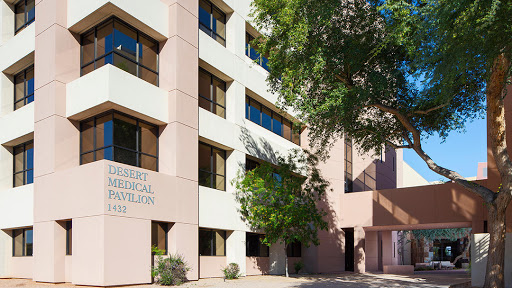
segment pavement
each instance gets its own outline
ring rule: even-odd
[[[179,287],[217,287],[221,288],[226,287],[249,288],[269,287],[282,288],[318,288],[323,288],[346,287],[352,288],[385,287],[404,287],[421,288],[426,287],[443,288],[447,288],[451,285],[470,281],[470,275],[464,271],[446,272],[437,273],[434,271],[427,271],[408,276],[400,275],[369,273],[360,274],[352,273],[345,273],[329,275],[293,275],[288,278],[281,276],[249,276],[234,280],[226,280],[219,278],[201,279],[198,281],[189,282]],[[79,288],[88,286],[76,286],[68,283],[60,284],[37,283],[30,280],[22,279],[0,279],[0,287],[43,288]],[[122,287],[145,288],[150,288],[163,287],[153,284],[151,285],[142,285],[124,286]]]

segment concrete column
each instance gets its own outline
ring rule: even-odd
[[[13,161],[12,148],[0,145],[0,172],[1,170],[0,177],[0,191],[14,187],[13,186]]]
[[[1,30],[0,39],[0,45],[2,45],[14,36],[14,5],[6,3],[5,1],[1,1],[0,4],[0,32]]]
[[[34,61],[35,76],[34,117],[34,193],[41,197],[53,189],[51,181],[41,181],[45,178],[58,171],[64,170],[79,165],[79,131],[77,126],[66,118],[65,103],[65,85],[80,76],[80,49],[79,38],[67,30],[67,1],[57,0],[41,0],[36,3],[36,13],[35,30],[36,37],[35,41],[36,55]],[[65,229],[54,221],[59,219],[45,219],[41,216],[48,207],[39,206],[37,200],[34,204],[34,280],[46,282],[65,282]]]
[[[227,22],[226,41],[226,48],[233,52],[236,55],[242,59],[245,57],[245,25],[246,25],[245,21],[241,15],[235,12],[228,16]]]
[[[151,267],[151,220],[105,215],[73,219],[73,238],[72,283],[78,285],[106,286],[150,283],[151,279],[150,271]]]
[[[38,268],[34,270],[34,278],[38,281],[56,283],[65,281],[65,266],[66,244],[66,231],[64,227],[55,221],[46,221],[44,222],[38,222],[34,224],[34,235],[38,235],[36,243],[34,240],[34,265]],[[36,248],[40,246],[40,250]]]
[[[280,243],[276,243],[272,245],[271,245],[269,249],[270,254],[269,256],[270,268],[270,272],[268,272],[272,275],[281,275],[285,274],[285,245]]]
[[[240,272],[244,277],[246,274],[246,231],[228,231],[227,234],[226,249],[226,253],[227,263],[237,263],[240,268]]]
[[[10,262],[12,261],[9,261],[12,256],[12,241],[11,232],[8,230],[1,230],[0,228],[0,278],[9,278],[10,276]]]
[[[0,72],[0,117],[1,117],[13,111],[14,109],[14,99],[13,95],[14,87],[14,77]],[[6,2],[1,2],[4,3]]]
[[[197,224],[174,223],[169,232],[168,239],[168,249],[171,254],[178,254],[182,255],[191,268],[187,275],[189,280],[199,280],[199,264],[198,241],[198,228]]]
[[[159,87],[169,92],[169,120],[167,125],[161,127],[159,142],[159,172],[179,177],[181,181],[190,183],[185,187],[191,187],[182,193],[193,193],[198,194],[198,75],[198,1],[176,0],[168,0],[164,3],[169,4],[169,39],[160,43],[159,65]],[[192,269],[188,272],[188,279],[197,280],[199,276],[198,245],[198,217],[191,223],[174,223],[168,234],[169,252],[181,254]]]
[[[372,272],[378,271],[378,232],[373,231],[369,232],[364,232],[363,230],[364,234],[364,253],[362,253],[363,259],[359,259],[358,264],[356,267],[360,267],[364,265],[363,272],[367,271]],[[361,237],[358,237],[359,241],[362,241]],[[361,255],[361,253],[358,254]],[[359,233],[354,233],[357,234]]]

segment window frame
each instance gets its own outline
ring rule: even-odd
[[[151,230],[152,228],[151,235],[152,236],[153,236],[153,232],[153,225],[157,225],[161,227],[162,227],[165,236],[164,237],[164,255],[167,255],[169,251],[168,248],[168,242],[169,224],[168,222],[155,221],[151,221]],[[153,246],[153,239],[154,241],[153,237],[152,238],[151,240],[152,248]],[[158,249],[161,249],[157,246],[159,245],[156,245]]]
[[[353,178],[353,146],[352,139],[347,135],[345,135],[344,146],[344,172],[345,190],[344,188],[345,193],[347,193],[354,192],[353,183],[354,179]],[[350,162],[350,173],[347,171],[347,167]],[[348,152],[350,148],[350,161],[348,158],[349,154]]]
[[[199,29],[215,40],[217,42],[225,47],[226,47],[226,38],[220,35],[212,29],[208,27],[201,23],[200,19],[198,19],[199,25]],[[227,26],[227,15],[217,6],[210,1],[208,0],[198,0],[200,1],[198,2],[203,1],[210,5],[210,9],[209,13],[210,17],[210,26],[213,27],[213,18],[214,20],[213,14],[213,10],[217,10],[215,11],[222,15],[223,15],[224,21],[223,25]],[[219,43],[213,36],[213,34],[223,40],[224,44]],[[200,28],[203,27],[211,33],[208,35],[208,33],[202,29]],[[201,9],[200,2],[199,5],[198,9]]]
[[[251,48],[252,47],[250,42],[254,41],[257,38],[252,35],[252,34],[247,31],[246,32],[245,55],[255,62],[257,64],[263,68],[267,71],[270,72],[270,68],[268,66],[268,57],[265,56],[258,52],[255,47],[254,47],[256,54],[257,52],[257,58],[256,56],[254,60],[251,56],[252,56],[250,52]],[[266,62],[264,60],[265,58]]]
[[[33,234],[34,230],[33,227],[27,227],[23,228],[11,229],[12,247],[12,257],[32,257],[33,255],[33,247],[32,250],[32,254],[30,255],[25,255],[27,254],[26,247],[26,233],[24,233],[28,230],[32,230],[32,246],[34,243],[34,239]],[[21,230],[22,234],[22,255],[15,255],[16,246],[15,241],[15,231],[18,231],[16,230]]]
[[[72,220],[67,220],[68,221],[65,221],[66,228],[65,226],[66,232],[66,255],[72,255]]]
[[[151,169],[140,167],[140,155],[144,155],[156,158],[156,168],[155,172],[159,172],[159,139],[160,135],[158,125],[156,125],[138,118],[116,110],[110,110],[80,121],[80,136],[79,155],[80,165],[84,165],[82,160],[82,156],[89,153],[93,152],[93,161],[84,164],[86,164],[101,160],[106,158],[96,159],[96,152],[108,148],[112,148],[112,160],[106,159],[107,160],[131,166],[133,165],[115,161],[115,148],[121,149],[137,154],[135,167],[152,171]],[[114,137],[115,129],[113,124],[112,127],[112,144],[100,147],[96,147],[96,131],[97,127],[96,120],[108,115],[112,115],[112,121],[114,121],[114,115],[117,114],[131,119],[136,121],[136,150],[114,144]],[[157,128],[156,147],[156,155],[153,155],[139,151],[139,141],[141,129],[140,128],[140,122]],[[83,140],[82,127],[83,123],[93,120],[93,149],[91,150],[83,151]]]
[[[84,76],[83,70],[87,65],[93,64],[93,69],[91,72],[97,69],[97,62],[109,56],[114,54],[123,58],[135,64],[137,67],[135,76],[145,81],[139,75],[139,68],[141,67],[151,72],[156,74],[157,78],[156,82],[156,86],[159,87],[159,53],[160,51],[159,42],[152,37],[139,30],[126,22],[115,16],[111,16],[88,30],[80,34],[80,77]],[[116,21],[132,30],[136,32],[137,36],[136,43],[137,41],[136,50],[136,59],[135,61],[118,52],[113,48],[110,52],[97,56],[97,40],[98,28],[101,28],[110,21],[112,21],[112,27]],[[156,71],[144,65],[140,61],[139,47],[140,41],[140,36],[147,38],[156,44]],[[94,35],[94,53],[93,60],[83,64],[83,42],[85,37],[92,32]],[[114,48],[115,38],[113,35],[112,40],[112,45]],[[127,73],[134,75],[128,72]]]
[[[34,163],[32,163],[32,167],[31,169],[27,169],[26,165],[27,151],[26,146],[32,144],[34,144],[34,140],[29,140],[29,141],[19,144],[13,147],[13,188],[19,187],[33,183],[33,178],[31,183],[27,183],[27,176],[26,176],[29,171],[34,171]],[[16,149],[22,147],[23,147],[23,169],[17,172],[16,171],[16,166],[15,153]],[[18,186],[14,186],[16,185],[16,181],[15,179],[17,174],[23,174],[23,184]],[[35,144],[34,146],[33,150],[35,148]]]
[[[227,151],[225,150],[212,145],[201,141],[199,141],[199,145],[204,145],[210,148],[210,169],[211,167],[213,172],[213,170],[213,158],[214,160],[213,153],[213,149],[217,149],[223,152],[224,160],[224,175],[216,173],[203,170],[199,168],[198,167],[198,172],[209,173],[210,175],[210,182],[212,186],[214,182],[215,181],[212,181],[214,176],[222,176],[224,180],[223,190],[212,187],[206,186],[199,184],[201,186],[222,191],[226,191],[226,177],[227,179],[226,173],[227,155]]]
[[[300,137],[301,132],[295,134],[298,138],[298,143],[293,142],[294,134],[294,123],[286,117],[277,112],[248,95],[246,95],[246,104],[245,118],[250,121],[283,138],[299,146],[301,142]],[[259,124],[251,120],[251,111],[250,107],[252,102],[255,102],[259,108]],[[271,124],[271,129],[267,129],[263,124],[263,107],[271,111],[271,118],[270,116]],[[284,131],[283,127],[285,122],[286,121],[290,123],[291,130],[289,139],[284,136]],[[278,120],[277,117],[280,117],[281,129],[281,134],[276,133],[274,130],[274,119]],[[273,115],[277,115],[276,117]]]
[[[14,3],[14,33],[15,35],[27,27],[35,21],[35,9],[36,5],[35,4],[35,0],[21,0],[19,1]],[[24,24],[17,28],[16,27],[16,18],[17,6],[24,1]],[[29,11],[27,11],[27,3],[30,1],[34,1],[34,18],[30,20],[27,19],[27,16]]]
[[[300,241],[297,241],[287,244],[286,249],[287,257],[295,257],[299,258],[302,257],[302,245]],[[293,249],[296,248],[298,248],[293,246],[298,245],[299,245],[299,249],[297,250]],[[297,251],[299,251],[299,255],[298,256],[294,253]]]
[[[199,233],[198,234],[199,239],[198,240],[198,253],[200,257],[226,257],[227,245],[227,232],[226,230],[216,229],[203,228],[199,228],[199,232],[202,231],[206,231],[211,232],[210,248],[211,250],[210,252],[212,255],[201,255],[201,250],[200,252],[201,247],[200,242],[200,233]],[[214,233],[216,232],[219,231],[223,232],[224,248],[224,250],[223,255],[213,255],[213,251],[216,254],[216,244],[215,235]]]
[[[21,71],[17,73],[13,76],[14,88],[14,96],[13,111],[15,111],[33,102],[36,99],[34,99],[30,102],[27,103],[27,99],[31,97],[34,97],[35,93],[35,86],[34,88],[34,92],[33,92],[29,95],[27,95],[27,71],[33,70],[34,74],[34,78],[30,78],[33,79],[35,83],[35,74],[34,64],[31,64],[25,68]],[[23,74],[23,81],[24,87],[23,92],[23,96],[20,100],[16,100],[16,83],[17,85],[16,80],[18,76]],[[22,102],[23,100],[23,106],[16,108],[17,103]]]
[[[246,253],[246,257],[269,257],[270,255],[270,251],[269,246],[262,243],[262,238],[264,238],[266,236],[263,234],[248,232],[246,232]],[[248,237],[249,235],[254,236],[258,236],[259,244],[258,242],[257,249],[257,256],[253,255],[249,255],[249,244]],[[265,256],[261,256],[261,247],[262,245],[266,247],[267,253],[267,255]]]
[[[202,72],[210,76],[210,90],[209,88],[211,98],[213,95],[213,89],[214,85],[213,84],[214,80],[216,80],[222,83],[223,83],[224,88],[223,90],[225,94],[225,99],[227,103],[226,91],[227,89],[227,83],[218,77],[209,72],[205,69],[201,67],[199,67],[199,73]],[[220,117],[222,117],[213,112],[214,105],[216,105],[224,109],[224,117],[221,118],[227,119],[226,118],[226,114],[227,112],[226,107],[227,105],[224,106],[218,103],[203,96],[198,92],[198,96],[201,98],[206,100],[210,102],[210,110],[206,110]],[[204,108],[199,106],[199,107],[204,109]]]

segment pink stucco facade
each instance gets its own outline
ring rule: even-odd
[[[246,35],[256,31],[250,24],[250,1],[206,1],[211,9],[225,15],[216,32],[199,25],[199,1],[185,0],[110,1],[56,0],[36,0],[35,21],[16,34],[6,32],[0,35],[0,49],[5,57],[0,63],[0,131],[0,278],[27,278],[46,283],[68,282],[79,285],[108,286],[151,283],[152,246],[155,241],[165,246],[167,253],[182,255],[190,267],[188,280],[223,276],[222,269],[230,263],[238,263],[242,275],[284,274],[284,244],[277,243],[258,256],[246,256],[253,231],[240,217],[231,181],[248,160],[268,161],[295,148],[308,149],[307,128],[300,134],[300,145],[248,118],[246,94],[271,111],[281,121],[296,120],[293,111],[286,113],[275,107],[276,95],[271,94],[265,81],[268,72],[245,55]],[[302,260],[305,273],[324,273],[382,271],[384,265],[398,265],[395,250],[397,230],[470,227],[476,232],[483,232],[487,214],[481,199],[452,183],[403,188],[402,151],[386,150],[378,157],[360,154],[343,139],[338,139],[330,151],[330,157],[318,167],[331,186],[325,201],[317,204],[327,212],[328,230],[319,232],[320,245],[302,246],[299,253],[288,259],[288,270],[294,272],[294,263]],[[113,110],[134,122],[141,134],[141,123],[156,128],[155,155],[148,155],[140,147],[127,149],[134,161],[107,159],[106,150],[125,143],[106,145],[93,153],[106,153],[89,163],[82,159],[86,124]],[[128,65],[98,63],[107,44],[97,44],[93,68],[90,72],[84,62],[85,37],[91,30],[96,37],[109,18],[123,24],[132,38],[112,48],[119,59],[138,59],[134,73]],[[15,77],[33,65],[35,73],[33,80],[34,101],[14,109]],[[33,185],[24,175],[22,186],[15,185],[16,148],[33,142],[33,167],[22,173],[33,173]],[[140,53],[149,47],[140,40],[145,37],[159,44],[151,59],[156,61],[156,83],[141,78],[149,71]],[[487,165],[478,167],[478,181],[496,190],[500,182],[495,163],[489,153]],[[5,1],[0,14],[2,24],[14,20],[12,1]],[[142,168],[143,157],[148,156],[158,159],[153,170]],[[16,232],[33,231],[33,237],[15,238]],[[154,224],[161,225],[165,237],[155,233]],[[347,161],[350,165],[350,185],[346,184]],[[507,114],[512,112],[512,101],[507,101]],[[136,135],[138,147],[147,145]],[[26,150],[22,162],[29,162]]]

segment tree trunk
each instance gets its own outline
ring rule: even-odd
[[[285,246],[284,252],[285,254],[285,276],[288,277],[289,277],[288,266],[288,259],[286,245]]]
[[[505,226],[506,204],[501,201],[496,200],[493,204],[488,204],[489,230],[490,236],[488,257],[487,261],[486,276],[484,286],[484,288],[505,288],[504,279],[505,242],[506,229]]]

